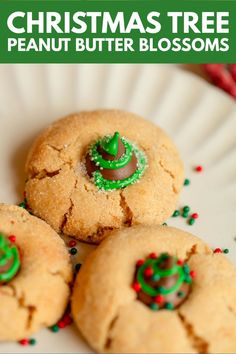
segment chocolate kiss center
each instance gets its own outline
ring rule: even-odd
[[[85,163],[87,172],[90,177],[92,177],[93,172],[97,170],[99,170],[102,175],[104,179],[113,181],[125,179],[129,177],[136,171],[138,162],[136,157],[134,153],[133,152],[130,162],[125,166],[121,168],[117,169],[100,169],[100,167],[95,165],[95,164],[91,159],[90,155],[88,153],[86,156]],[[111,160],[109,161],[119,160],[125,152],[125,148],[120,138],[119,137],[118,146],[118,152],[116,156],[111,155],[104,150],[101,146],[98,147],[98,151],[105,160]]]
[[[178,307],[184,302],[188,295],[190,291],[190,285],[187,283],[183,282],[179,289],[177,291],[164,296],[164,300],[163,304],[159,304],[159,308],[163,308],[165,303],[168,302],[173,304],[174,308]],[[151,278],[145,278],[146,283],[153,288],[161,287],[165,287],[167,289],[171,288],[175,284],[178,279],[179,275],[178,274],[174,274],[174,275],[166,277],[162,277],[161,279],[156,281]],[[138,295],[138,299],[146,305],[150,305],[154,301],[153,298],[142,290],[136,295]],[[169,257],[163,261],[160,265],[160,268],[164,270],[170,269],[173,265],[174,261],[173,257]],[[183,292],[183,296],[179,296],[178,294],[179,292]],[[136,270],[135,278],[136,278],[137,272]]]

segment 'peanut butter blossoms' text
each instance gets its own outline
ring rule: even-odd
[[[224,52],[229,50],[229,38],[224,35],[229,33],[229,12],[203,12],[199,14],[195,12],[170,12],[162,13],[153,11],[143,14],[135,11],[128,15],[121,11],[111,14],[107,11],[102,12],[96,11],[85,12],[81,11],[73,12],[29,12],[17,11],[9,15],[7,21],[8,29],[16,36],[8,38],[8,51],[33,51],[40,52],[45,51],[66,52],[72,49],[77,52],[109,51],[107,52],[138,51],[142,52],[151,51],[171,51],[176,52],[183,51],[187,52],[192,51],[220,51]],[[162,30],[166,36],[161,36]],[[123,36],[127,34],[131,36]]]

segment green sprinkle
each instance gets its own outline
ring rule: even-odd
[[[186,282],[184,283],[191,284],[192,283],[192,279],[191,276],[188,275],[186,276],[184,281]]]
[[[21,263],[20,258],[20,256],[18,248],[14,245],[13,245],[7,240],[3,234],[0,234],[0,268],[3,267],[2,273],[1,271],[0,274],[0,283],[5,283],[11,281],[14,276],[16,275],[20,268]],[[6,267],[6,269],[3,268]],[[9,266],[7,265],[10,264]]]
[[[190,224],[188,225],[193,225],[195,223],[195,219],[191,218],[190,218],[188,222]]]
[[[50,327],[51,331],[55,333],[59,332],[59,329],[58,325],[54,325]]]
[[[185,213],[189,213],[190,209],[190,207],[188,206],[184,206],[183,211]]]
[[[190,269],[187,263],[186,263],[183,265],[183,269],[185,274],[189,274],[190,273]]]
[[[223,252],[226,254],[230,253],[229,252],[229,249],[226,248],[226,250],[225,248]]]
[[[169,254],[167,253],[162,253],[160,256],[160,260],[163,261],[168,259],[169,258]]]
[[[26,209],[27,207],[27,201],[25,198],[24,201],[19,204],[19,207]]]
[[[179,291],[177,294],[178,297],[183,298],[185,294],[183,291]]]
[[[74,248],[71,248],[69,252],[70,252],[71,255],[75,255],[77,253],[77,249],[73,247]]]
[[[190,180],[186,178],[184,181],[184,186],[186,186],[190,185]]]
[[[31,345],[35,345],[37,343],[36,339],[32,338],[29,340],[29,344]]]
[[[161,294],[165,293],[165,288],[161,286],[158,288],[159,293]]]
[[[189,216],[189,212],[183,212],[182,215],[183,218],[187,218]]]
[[[167,223],[163,223],[162,225],[164,226],[168,226]]]
[[[175,210],[173,214],[172,213],[172,217],[178,217],[180,215],[180,211],[179,210]]]
[[[160,275],[156,273],[156,274],[153,275],[151,279],[154,281],[156,281],[160,280]]]
[[[170,302],[166,302],[168,303],[165,303],[164,307],[169,310],[173,310],[174,309],[174,305]]]
[[[155,311],[159,310],[159,308],[158,304],[154,303],[152,303],[151,302],[150,307],[153,311]]]

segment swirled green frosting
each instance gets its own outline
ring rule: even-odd
[[[144,292],[152,297],[159,295],[168,295],[176,292],[181,286],[184,282],[188,283],[192,283],[192,280],[189,274],[189,268],[187,264],[181,265],[177,264],[177,258],[175,258],[175,262],[170,269],[161,269],[159,266],[167,256],[166,254],[162,254],[156,259],[148,258],[141,267],[137,270],[137,280],[141,286],[141,287]],[[153,277],[157,280],[163,278],[169,277],[174,275],[178,275],[177,281],[172,287],[168,288],[163,287],[159,288],[152,287],[146,282],[144,274],[145,270],[150,267],[153,271]]]
[[[12,244],[1,234],[0,235],[0,283],[8,282],[15,276],[18,271],[20,267],[20,261],[19,252],[16,246]],[[1,273],[1,268],[4,269]]]

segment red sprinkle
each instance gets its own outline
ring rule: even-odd
[[[29,340],[25,338],[25,339],[20,340],[19,343],[20,345],[25,346],[29,345]]]
[[[214,253],[222,253],[223,252],[221,248],[216,248],[214,251]]]
[[[164,301],[164,297],[161,295],[157,295],[154,299],[155,303],[160,304],[162,304]]]
[[[147,267],[144,272],[145,276],[150,277],[153,275],[153,269],[151,267]]]
[[[139,292],[141,290],[141,286],[138,282],[134,282],[132,285],[132,288],[137,292]]]
[[[199,215],[198,213],[194,213],[190,216],[194,219],[196,219],[200,216]]]
[[[15,243],[16,241],[16,236],[12,235],[11,234],[8,238],[11,243]]]
[[[66,314],[63,318],[63,321],[67,327],[69,325],[72,323],[72,319],[70,315],[68,314]]]
[[[191,272],[190,270],[190,275],[192,279],[196,277],[196,272],[192,270]]]
[[[203,170],[203,166],[199,165],[195,167],[195,170],[198,172],[202,172]]]
[[[181,267],[184,263],[184,261],[180,259],[177,261],[178,266],[179,264]]]
[[[143,265],[144,264],[144,260],[142,259],[141,259],[137,261],[136,266],[139,267]]]
[[[57,325],[58,325],[59,328],[62,329],[66,326],[65,322],[62,320],[60,320]]]
[[[150,253],[149,258],[156,259],[157,258],[157,254],[153,252],[154,253]]]
[[[70,248],[71,247],[75,247],[77,243],[75,240],[70,240],[68,244]]]

